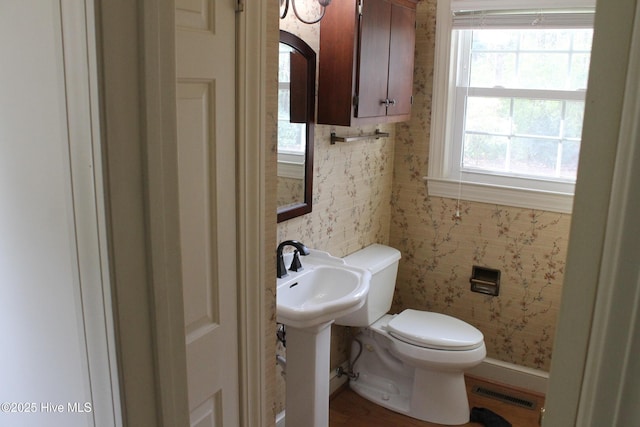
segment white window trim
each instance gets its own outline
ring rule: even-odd
[[[427,183],[429,195],[503,205],[567,213],[571,213],[573,204],[573,185],[570,191],[538,190],[485,183],[478,183],[465,180],[464,173],[453,179],[450,168],[453,140],[452,136],[453,128],[446,123],[455,108],[454,101],[455,83],[450,78],[457,64],[451,60],[453,49],[457,48],[452,42],[452,30],[453,26],[451,0],[439,0],[437,6],[437,22],[435,51],[436,65],[434,72],[430,145],[429,155]],[[469,2],[455,0],[457,7],[464,8],[465,4],[469,3],[470,8],[485,10],[505,9],[507,4],[504,0],[476,0]],[[596,3],[591,0],[565,0],[561,2],[553,0],[535,4],[539,7],[557,8],[568,7],[594,7]]]
[[[305,154],[298,152],[280,150],[278,153],[277,168],[277,173],[278,177],[281,177],[297,179],[304,179],[305,173]]]

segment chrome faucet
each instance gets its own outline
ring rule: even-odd
[[[299,259],[298,254],[305,256],[310,254],[309,249],[303,244],[295,240],[286,240],[279,244],[277,248],[277,277],[280,278],[288,276],[287,269],[284,264],[283,249],[286,246],[292,246],[296,248],[293,261],[290,269],[294,271],[298,271],[302,269],[302,266]]]

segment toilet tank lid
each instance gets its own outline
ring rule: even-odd
[[[399,250],[385,245],[375,243],[351,254],[343,258],[347,264],[362,268],[368,269],[373,274],[378,272],[396,262],[401,258],[401,254]]]

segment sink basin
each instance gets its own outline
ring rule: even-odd
[[[369,288],[370,274],[368,270],[346,265],[342,259],[334,257],[325,252],[311,250],[310,256],[300,257],[304,268],[301,272],[288,271],[288,276],[277,280],[277,321],[291,327],[302,328],[314,327],[331,321],[358,309],[363,305]]]
[[[334,257],[326,252],[310,250],[308,255],[300,258],[304,270],[297,272],[289,271],[287,276],[277,279],[277,321],[287,326],[286,333],[286,424],[294,426],[325,427],[329,426],[329,389],[331,325],[335,319],[348,314],[362,307],[368,294],[371,275],[368,270],[347,265],[343,259]],[[291,264],[292,254],[286,254],[284,260],[287,267]]]

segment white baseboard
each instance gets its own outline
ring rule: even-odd
[[[549,376],[548,372],[521,366],[506,362],[490,358],[486,358],[481,364],[467,371],[467,374],[517,388],[523,389],[542,394],[546,394]]]
[[[337,370],[332,370],[329,375],[330,383],[329,385],[330,387],[329,393],[332,394],[340,388],[344,384],[348,381],[348,375],[343,375],[338,378]],[[285,427],[285,412],[284,410],[276,415],[276,427]],[[347,372],[348,366],[348,362],[346,361],[339,366],[342,368],[343,372]],[[285,381],[286,384],[286,378]]]

